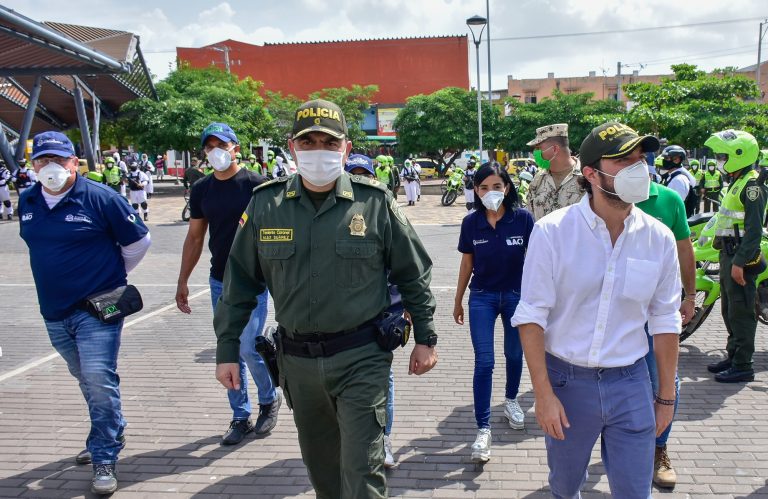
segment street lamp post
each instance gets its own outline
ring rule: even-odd
[[[477,79],[476,85],[477,93],[478,134],[480,157],[480,162],[482,163],[483,144],[482,137],[482,120],[481,103],[480,80],[480,76],[479,49],[483,32],[487,24],[487,19],[480,16],[476,15],[467,19],[466,23],[471,32],[476,49],[476,57]],[[476,37],[473,27],[479,27],[480,31]]]

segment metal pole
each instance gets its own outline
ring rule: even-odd
[[[12,149],[8,141],[3,128],[2,124],[0,124],[0,155],[5,162],[11,172],[15,172],[17,169],[17,164],[13,155]]]
[[[82,92],[79,85],[75,84],[74,93],[74,100],[80,129],[83,148],[88,165],[89,171],[95,171],[95,162],[87,118]]]
[[[622,76],[621,74],[622,70],[622,63],[618,61],[617,66],[617,102],[621,102],[621,96]]]
[[[228,46],[224,46],[224,50],[225,64],[227,73],[231,72],[230,64],[229,51],[230,50]]]
[[[94,153],[94,156],[98,162],[101,162],[100,139],[100,122],[101,108],[100,104],[97,100],[93,100],[93,120],[92,141],[92,145]]]
[[[487,23],[486,27],[487,45],[488,67],[488,100],[490,105],[492,105],[492,84],[491,61],[491,48],[490,25],[490,19],[489,0],[486,0],[486,15]]]
[[[480,163],[482,164],[483,143],[482,140],[482,118],[481,103],[480,80],[479,48],[480,44],[480,39],[475,43],[476,47],[476,56],[477,78],[477,100],[478,122],[478,134],[480,157]]]
[[[29,137],[37,106],[41,89],[42,76],[36,76],[33,87],[28,100],[27,107],[23,120],[21,131],[15,153],[15,158],[17,163],[23,158],[26,147],[26,142]]]
[[[763,35],[763,21],[759,25],[758,50],[757,55],[756,78],[757,87],[760,94],[760,99],[762,99],[762,93],[760,85],[761,83],[761,50]]]

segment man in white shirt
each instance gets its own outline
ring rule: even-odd
[[[579,203],[551,213],[537,222],[531,236],[524,268],[520,302],[511,323],[518,327],[535,394],[536,416],[545,433],[552,495],[559,498],[576,498],[585,481],[592,448],[599,435],[602,439],[602,455],[613,497],[650,498],[655,438],[672,420],[675,395],[675,375],[681,319],[679,312],[681,287],[675,239],[668,227],[633,206],[648,197],[649,177],[642,153],[658,149],[658,140],[650,135],[642,137],[625,125],[609,122],[594,129],[582,143],[580,153],[584,187],[588,193]],[[659,375],[659,392],[653,395],[644,358],[649,349],[643,326],[646,322],[653,337]]]

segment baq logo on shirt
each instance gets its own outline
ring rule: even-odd
[[[524,244],[524,240],[523,236],[511,236],[506,238],[506,244],[509,246],[523,246]]]
[[[84,215],[78,215],[68,214],[65,218],[66,223],[67,222],[73,222],[86,223],[91,224],[92,220],[88,217]]]

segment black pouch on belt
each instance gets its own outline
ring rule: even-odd
[[[280,336],[279,331],[272,326],[265,328],[262,335],[257,336],[255,340],[255,349],[263,359],[267,367],[274,386],[279,386],[279,369],[277,359],[280,340]]]
[[[382,350],[389,351],[393,351],[401,346],[404,347],[407,343],[410,337],[411,327],[410,323],[400,314],[385,312],[377,325],[378,333],[376,337],[377,342]]]
[[[105,323],[112,323],[137,312],[143,309],[143,303],[142,298],[136,286],[130,285],[121,286],[110,291],[95,294],[88,297],[84,300],[86,310],[92,315],[96,317]]]

